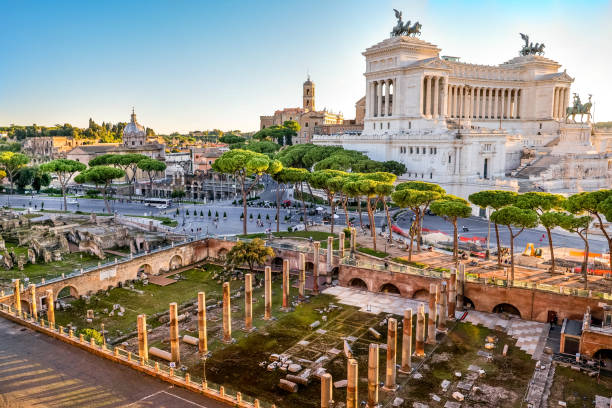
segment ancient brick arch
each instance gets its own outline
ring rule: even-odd
[[[367,283],[362,279],[360,278],[354,278],[349,281],[349,287],[356,288],[356,289],[369,290]]]
[[[412,295],[412,299],[426,301],[428,300],[430,295],[428,290],[421,288],[416,290],[415,290]]]
[[[505,313],[517,315],[521,317],[525,316],[521,313],[520,309],[512,304],[508,303],[498,303],[491,311],[491,312],[496,313]]]
[[[183,266],[183,258],[178,254],[174,254],[170,259],[169,263],[168,264],[168,270],[174,270],[179,268]]]
[[[139,275],[143,273],[149,275],[153,274],[154,272],[152,267],[149,263],[145,263],[145,264],[140,265],[138,269],[138,273]]]
[[[219,248],[218,252],[217,250],[217,254],[216,258],[218,259],[225,260],[229,251],[227,248]]]
[[[393,283],[389,282],[386,282],[379,287],[377,291],[378,292],[393,294],[397,294],[402,295],[402,293],[399,287]]]
[[[79,292],[77,288],[73,285],[68,284],[70,285],[65,285],[55,292],[54,291],[54,296],[56,300],[60,298],[60,293],[62,296],[66,293],[65,289],[66,289],[70,290],[68,292],[71,297],[78,298],[79,296]]]

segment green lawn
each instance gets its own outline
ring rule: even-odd
[[[555,375],[551,390],[551,394],[549,398],[549,407],[558,407],[558,401],[565,401],[568,408],[574,408],[591,407],[596,395],[608,397],[612,397],[612,377],[601,376],[599,382],[595,379],[583,373],[575,371],[568,367],[557,366],[555,370]]]
[[[364,247],[361,247],[357,248],[357,251],[373,256],[380,258],[384,258],[388,256],[389,254],[385,252],[371,249],[371,248]]]

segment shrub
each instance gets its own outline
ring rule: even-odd
[[[249,219],[253,219],[253,215],[252,212],[249,216]]]
[[[55,188],[49,187],[51,188],[46,188],[41,190],[42,193],[53,194],[62,194],[62,193],[61,189],[57,188]]]
[[[188,208],[185,213],[187,217],[188,216],[190,215]]]
[[[96,344],[100,345],[103,344],[103,337],[101,333],[94,329],[89,329],[89,328],[81,331],[81,332],[84,336],[85,340],[89,342],[93,338]]]
[[[260,220],[261,220],[261,214],[258,214],[257,219]]]
[[[203,210],[200,210],[200,217],[204,217],[204,215]]]
[[[224,219],[227,218],[227,215],[225,211],[223,214],[223,217]]]
[[[212,215],[210,208],[208,211],[208,217],[211,217]]]
[[[244,215],[242,212],[240,215],[240,220],[243,220],[244,216]]]
[[[218,218],[219,216],[219,215],[218,211],[215,211],[215,217]]]
[[[269,214],[266,215],[266,220],[269,221],[270,219]]]

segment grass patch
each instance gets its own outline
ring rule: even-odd
[[[601,376],[599,382],[583,373],[574,371],[567,367],[563,367],[558,365],[555,370],[555,375],[551,390],[551,394],[549,398],[549,402],[552,406],[556,406],[557,401],[565,401],[568,408],[574,408],[591,407],[596,395],[608,397],[612,396],[612,377]]]
[[[385,252],[376,250],[370,248],[364,247],[358,247],[357,251],[373,256],[380,258],[386,258],[389,254]]]
[[[409,261],[403,257],[397,257],[392,259],[395,262],[405,265],[414,267],[420,269],[426,269],[427,265],[423,263],[411,261]]]

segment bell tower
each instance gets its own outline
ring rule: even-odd
[[[315,111],[315,87],[314,83],[310,80],[310,76],[308,75],[307,81],[304,82],[303,87],[303,109],[306,111]]]

